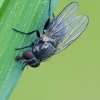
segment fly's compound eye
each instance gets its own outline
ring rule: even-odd
[[[35,68],[39,66],[40,64],[40,62],[36,59],[34,54],[29,50],[28,50],[24,52],[22,56],[25,60],[25,61],[30,67],[34,67]]]
[[[23,56],[24,59],[27,60],[31,59],[35,57],[33,53],[29,50],[28,50],[24,52],[22,56]]]

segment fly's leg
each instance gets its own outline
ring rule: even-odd
[[[14,28],[12,28],[14,31],[24,34],[30,35],[34,33],[35,31],[37,35],[37,37],[41,38],[40,37],[40,33],[39,30],[35,30],[27,33],[25,32],[20,31]]]
[[[50,19],[48,19],[45,24],[44,27],[43,32],[43,34],[45,29],[46,31],[48,24],[49,26]]]
[[[51,9],[51,0],[49,2],[49,4],[48,15],[48,19],[45,23],[43,31],[47,29],[48,26],[50,22]],[[54,12],[52,15],[54,19],[55,17]],[[43,32],[43,33],[44,33],[45,32]]]
[[[24,49],[32,46],[30,45],[28,46],[23,47],[19,48],[17,48],[14,50],[19,50]]]
[[[48,14],[50,20],[51,15],[50,17],[51,13],[51,0],[50,0],[49,5]],[[54,12],[52,15],[54,19],[55,17]]]
[[[23,71],[26,66],[25,64],[21,70]]]
[[[37,37],[40,38],[40,34],[39,30],[35,30],[33,31],[28,33],[28,35],[30,35],[34,33],[35,31],[37,33]]]
[[[55,17],[54,12],[52,15],[54,19]]]
[[[47,29],[47,27],[49,24],[50,20],[51,8],[51,0],[49,2],[49,3],[48,16],[49,17],[47,21],[45,22],[44,29],[43,30]]]
[[[26,61],[23,60],[23,57],[18,56],[14,59],[17,61],[21,61],[19,62],[25,65],[23,66],[21,70],[23,71],[26,66],[28,66],[28,64],[24,62]],[[24,63],[25,63],[26,64],[24,64]]]
[[[50,18],[47,18],[49,19],[45,22],[44,29],[45,30],[46,30],[50,22]],[[54,19],[55,17],[54,12],[52,15]]]
[[[34,45],[34,41],[32,44],[24,47],[14,49],[17,50],[19,50],[24,49],[29,47],[33,47]]]
[[[20,31],[14,28],[12,28],[14,31],[24,34],[30,35],[34,33],[35,31],[37,33],[37,37],[40,38],[40,34],[39,30],[35,30],[27,33]],[[19,48],[14,49],[16,50],[20,50],[23,49],[34,46],[34,43],[31,44],[31,45]]]
[[[51,0],[49,1],[49,5],[48,14],[50,20],[51,8]]]

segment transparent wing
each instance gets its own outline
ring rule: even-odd
[[[78,17],[74,18],[74,21],[69,28],[66,35],[65,36],[62,42],[58,44],[57,48],[56,49],[55,54],[56,54],[60,52],[66,48],[74,41],[79,37],[86,28],[88,24],[88,17],[85,15],[79,15],[81,16],[76,16]]]
[[[78,10],[79,6],[77,2],[73,2],[71,3],[65,7],[57,17],[52,19],[49,24],[46,30],[49,37],[55,39],[56,39],[60,42],[64,39],[65,35],[69,32],[67,32],[69,28],[74,21],[75,16],[76,17]]]
[[[49,38],[50,39],[54,39],[55,41],[56,43],[57,41],[57,46],[55,51],[54,54],[56,54],[60,52],[69,46],[72,42],[78,38],[85,29],[87,27],[88,21],[88,17],[85,15],[83,15],[77,16],[78,11],[79,7],[79,4],[77,2],[73,2],[71,3],[63,9],[59,15],[51,20],[46,30],[46,34]],[[48,55],[46,54],[49,54],[50,50],[47,52],[49,53],[45,53],[44,51],[45,58],[48,58]]]

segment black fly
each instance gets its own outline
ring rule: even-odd
[[[29,35],[35,32],[37,33],[37,36],[38,38],[28,46],[27,46],[20,48],[16,48],[16,50],[18,50],[30,47],[31,49],[32,50],[27,50],[23,53],[21,57],[19,56],[18,55],[15,59],[16,61],[20,61],[25,64],[25,65],[22,70],[24,69],[24,67],[28,65],[32,67],[38,67],[42,61],[43,61],[60,52],[66,48],[74,41],[79,37],[86,28],[88,24],[88,17],[86,15],[82,15],[78,16],[77,15],[79,7],[79,4],[77,2],[73,2],[67,5],[60,13],[57,17],[52,17],[54,18],[50,20],[50,15],[51,7],[50,9],[51,4],[51,0],[49,2],[49,6],[48,15],[49,17],[44,26],[43,33],[43,34],[41,37],[39,30],[35,30],[31,32],[25,33],[26,32],[22,32],[13,28],[13,30],[14,30],[23,34],[27,34]]]

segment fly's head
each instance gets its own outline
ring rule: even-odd
[[[22,57],[18,56],[14,59],[17,61],[21,61],[21,62],[26,64],[24,65],[29,65],[30,67],[34,67],[35,68],[39,66],[40,65],[40,61],[37,60],[35,56],[32,52],[33,51],[28,50],[26,51],[22,54]]]

